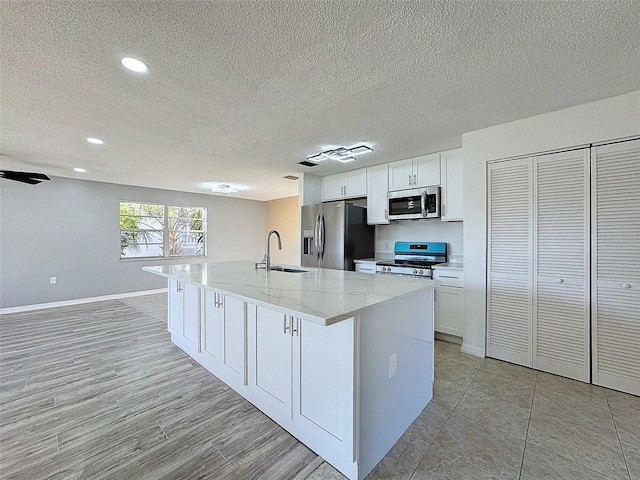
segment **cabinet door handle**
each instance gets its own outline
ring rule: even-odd
[[[415,173],[413,176],[413,185],[415,186],[417,182],[417,176]]]
[[[561,278],[558,278],[557,280],[557,284],[558,282],[559,284],[564,282],[565,281]]]
[[[287,317],[285,314],[284,319],[284,326],[283,333],[286,334],[288,330],[292,330],[290,328],[287,324]]]
[[[178,281],[176,283],[176,292],[182,292],[181,283],[182,282]]]
[[[296,318],[291,317],[292,328],[293,328],[291,333],[293,337],[294,332],[298,337],[298,321],[300,321]],[[295,328],[293,325],[295,320]]]
[[[409,182],[409,186],[412,186],[412,176],[410,173],[408,176]]]
[[[622,284],[622,288],[626,289],[630,289],[631,287],[631,285],[627,283],[623,283],[625,284]]]
[[[386,208],[385,211],[385,220],[388,220],[388,212]]]

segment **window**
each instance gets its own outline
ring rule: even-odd
[[[121,202],[119,212],[120,236],[120,259],[141,258],[165,258],[187,256],[205,256],[206,209],[202,207],[175,206],[127,202]]]

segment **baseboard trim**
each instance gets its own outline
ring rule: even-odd
[[[0,308],[0,315],[4,314],[17,313],[36,310],[89,303],[101,301],[148,295],[153,294],[166,293],[168,288],[161,288],[152,290],[140,291],[117,294],[83,298],[63,301],[29,305],[14,307]]]
[[[435,332],[435,335],[434,335],[436,339],[445,341],[451,343],[456,343],[454,344],[463,345],[463,341],[462,337],[457,336],[441,332]]]
[[[472,346],[468,344],[463,343],[461,348],[461,352],[484,358],[485,357],[485,353],[484,349]]]

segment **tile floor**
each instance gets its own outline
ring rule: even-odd
[[[372,480],[393,479],[490,479],[494,478],[532,480],[545,479],[640,479],[640,398],[492,359],[483,359],[460,353],[459,345],[436,341],[434,398],[406,433],[367,478]],[[324,463],[307,478],[312,480],[345,478]]]
[[[367,478],[371,480],[474,479],[496,478],[530,480],[545,479],[611,479],[640,480],[640,398],[622,393],[488,358],[484,359],[461,353],[459,344],[436,341],[434,398],[406,433]],[[329,480],[346,478],[326,463],[322,464],[307,476],[308,480]]]
[[[424,479],[617,479],[640,480],[640,398],[491,359],[483,359],[461,353],[457,344],[436,341],[436,376],[433,399],[409,429],[366,479],[372,480],[395,479],[417,480]],[[293,475],[280,475],[272,469],[261,469],[255,478],[310,480],[341,480],[343,476],[320,458],[315,457]],[[166,321],[166,301],[163,295],[127,298],[121,302],[162,322]],[[44,447],[36,445],[35,451],[23,452],[26,462],[36,462]],[[294,458],[313,458],[312,452],[294,441],[291,450],[304,450]],[[202,462],[196,468],[198,478],[217,478],[210,470],[208,475]],[[57,449],[62,453],[65,439],[56,435]],[[54,407],[35,403],[28,408],[47,410]],[[15,375],[11,369],[4,378],[6,386]],[[184,463],[181,478],[197,478],[184,473],[189,464]],[[65,336],[53,339],[64,349]],[[172,347],[171,358],[185,354]],[[3,422],[12,427],[6,409]],[[34,473],[29,479],[50,477]],[[136,408],[120,400],[120,407]],[[76,315],[81,315],[86,307],[78,307]],[[13,340],[19,343],[26,337],[21,336]],[[74,363],[85,360],[74,356]],[[163,435],[171,440],[171,431]],[[284,457],[281,464],[288,464]],[[64,400],[64,395],[55,398]]]

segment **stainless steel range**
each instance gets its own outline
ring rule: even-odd
[[[447,244],[443,242],[396,242],[394,246],[394,260],[376,262],[376,273],[383,274],[409,275],[428,278],[432,278],[432,272],[431,267],[434,265],[447,262]]]

